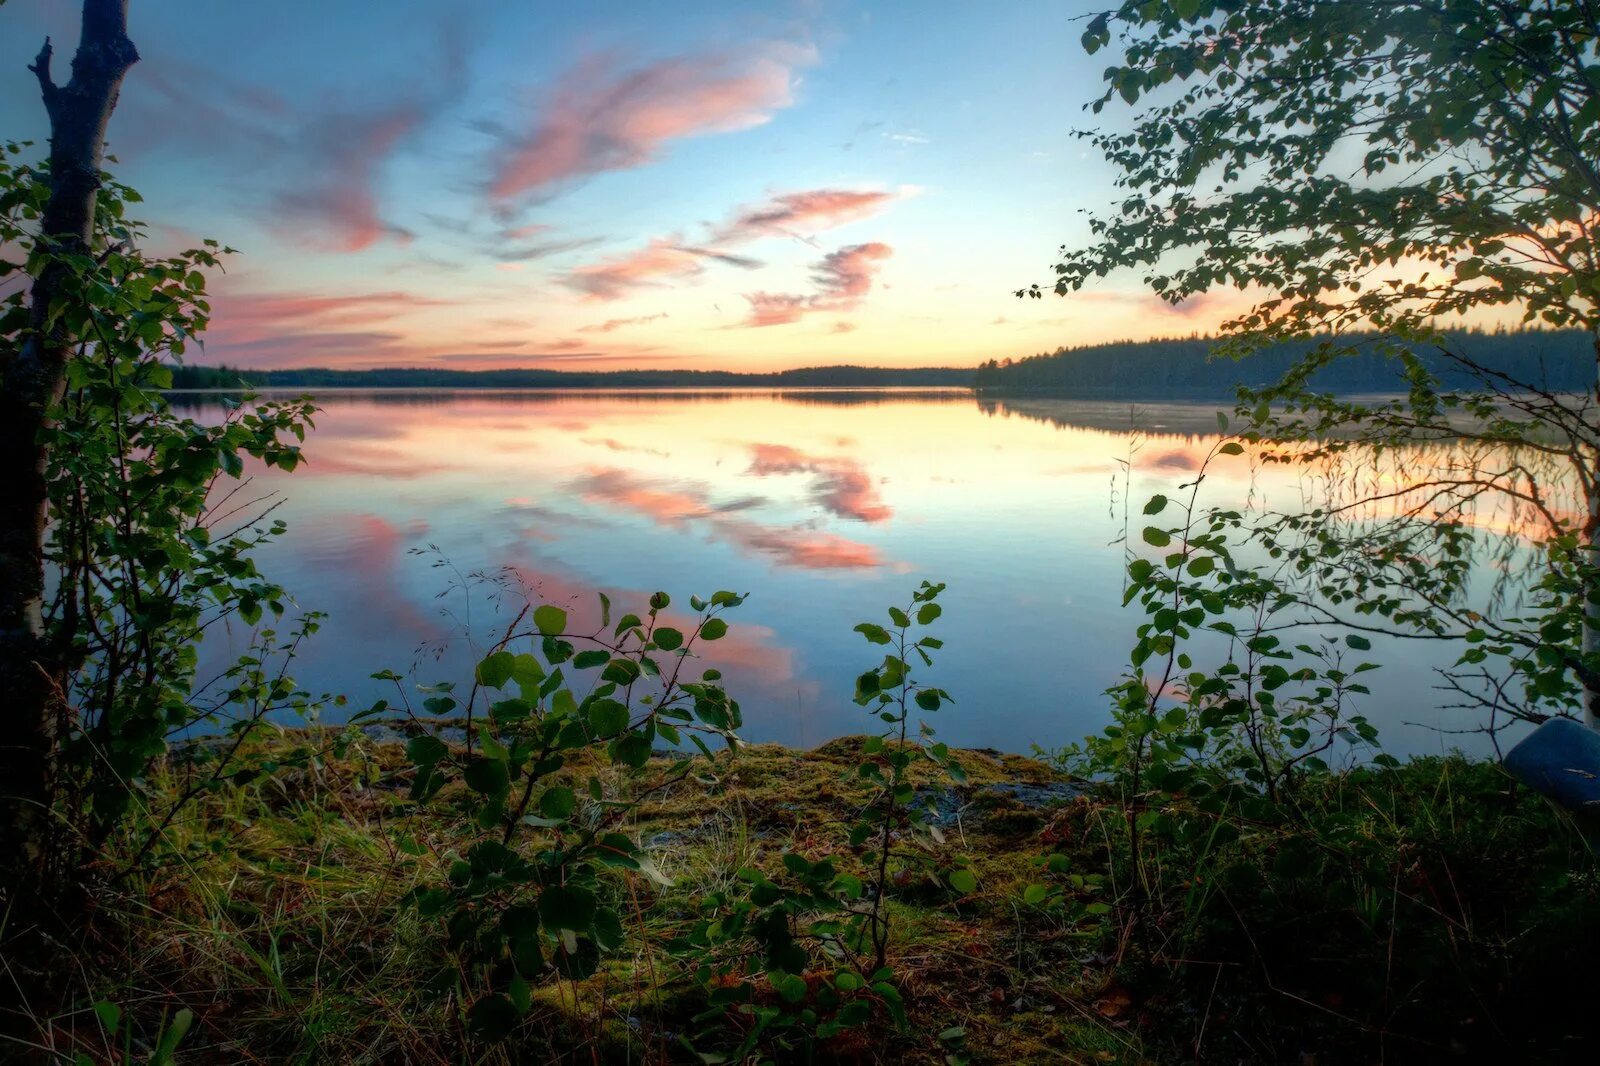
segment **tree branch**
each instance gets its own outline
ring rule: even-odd
[[[41,95],[47,111],[53,119],[55,115],[57,99],[60,91],[53,81],[51,73],[51,66],[53,55],[53,48],[50,37],[47,36],[35,60],[27,69],[34,73],[40,85]]]

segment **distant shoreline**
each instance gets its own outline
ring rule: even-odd
[[[543,385],[521,386],[467,385],[406,385],[384,386],[352,385],[259,385],[171,388],[163,391],[170,395],[236,395],[242,392],[275,393],[296,392],[311,388],[320,393],[368,394],[429,393],[556,393],[560,392],[621,394],[640,393],[716,394],[785,392],[790,393],[872,393],[975,394],[971,385],[724,385]]]
[[[934,387],[969,389],[975,384],[975,369],[950,367],[897,368],[852,366],[812,367],[769,372],[677,370],[624,370],[594,371],[535,369],[465,370],[430,368],[379,368],[352,370],[313,368],[254,370],[216,366],[181,365],[172,367],[172,390],[307,389],[351,388],[374,389],[671,389],[778,388],[841,389]]]

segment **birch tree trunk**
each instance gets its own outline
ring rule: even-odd
[[[0,740],[0,883],[16,905],[42,884],[51,856],[53,783],[60,723],[67,712],[60,666],[45,634],[43,545],[47,527],[46,457],[40,437],[64,388],[65,368],[75,340],[51,313],[70,297],[71,271],[54,261],[33,278],[29,296],[30,326],[20,346],[0,350],[0,475],[10,487],[0,492]],[[106,131],[125,73],[140,58],[127,33],[128,0],[84,0],[81,34],[67,83],[58,85],[51,75],[52,48],[48,38],[32,66],[50,122],[49,197],[41,220],[40,237],[52,251],[90,253]]]

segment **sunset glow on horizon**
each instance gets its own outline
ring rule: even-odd
[[[1050,279],[1055,248],[1087,234],[1081,209],[1102,209],[1114,196],[1110,170],[1070,134],[1100,88],[1099,65],[1080,52],[1074,18],[1086,5],[942,5],[814,3],[705,6],[686,14],[659,5],[601,4],[573,10],[493,1],[451,9],[401,1],[382,6],[293,3],[228,7],[135,5],[131,30],[144,58],[130,73],[108,137],[118,177],[140,190],[156,250],[175,250],[209,236],[241,251],[212,282],[216,313],[200,363],[247,367],[658,368],[758,370],[845,363],[897,366],[963,365],[1114,339],[1180,336],[1214,328],[1238,302],[1204,297],[1172,309],[1126,276],[1065,300],[1017,301],[1013,289]],[[47,33],[61,46],[76,39],[76,6],[61,0],[8,4],[0,55],[0,117],[11,137],[44,141],[44,114],[26,64]]]

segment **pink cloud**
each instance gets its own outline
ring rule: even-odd
[[[657,238],[644,248],[629,254],[580,267],[565,276],[563,283],[595,300],[617,300],[635,287],[659,283],[661,279],[683,279],[703,273],[702,258],[666,239]]]
[[[864,218],[876,213],[895,199],[896,194],[882,191],[862,191],[838,189],[818,189],[779,195],[758,206],[744,209],[718,231],[717,241],[741,241],[770,236],[790,236],[810,234]]]
[[[790,324],[798,321],[811,309],[811,298],[805,296],[756,292],[745,296],[750,306],[750,312],[743,325],[751,327],[760,327]]]
[[[398,290],[334,295],[298,292],[270,292],[225,294],[218,297],[211,329],[258,330],[263,336],[273,332],[268,326],[303,327],[308,325],[331,326],[363,326],[393,318],[417,308],[444,305],[446,301]]]
[[[659,157],[672,140],[751,128],[769,120],[773,112],[793,104],[796,69],[815,60],[812,49],[771,45],[744,55],[708,55],[671,59],[630,71],[617,70],[614,57],[596,57],[577,64],[558,81],[536,123],[506,146],[494,169],[490,193],[501,202],[580,177],[641,166]]]
[[[884,521],[893,515],[892,509],[883,502],[869,474],[858,461],[845,456],[815,456],[786,445],[758,443],[751,445],[752,460],[747,472],[759,476],[807,473],[814,475],[811,497],[824,509],[835,515],[870,523]]]
[[[446,301],[397,290],[332,295],[298,292],[219,293],[215,298],[213,317],[206,336],[208,344],[239,345],[310,332],[328,332],[346,328],[369,329],[420,308],[445,305]]]
[[[745,208],[698,246],[691,246],[679,236],[657,237],[640,250],[576,268],[561,279],[564,284],[600,301],[616,299],[637,287],[691,279],[704,273],[706,259],[751,270],[764,264],[730,250],[733,246],[765,237],[806,235],[869,216],[896,198],[895,192],[818,189],[780,195],[756,207]],[[807,309],[802,299],[771,296],[761,309],[764,320],[753,324],[772,325],[796,321]],[[860,261],[831,265],[839,253],[835,253],[816,267],[831,279],[836,271],[866,269]],[[889,251],[886,244],[852,246],[858,257]]]
[[[708,249],[687,247],[672,238],[654,238],[647,246],[634,252],[578,267],[561,278],[563,284],[585,294],[588,299],[602,301],[619,299],[635,288],[664,284],[668,280],[686,280],[704,273],[704,260],[709,258],[748,268],[761,265],[753,260]]]
[[[355,355],[375,358],[398,358],[407,352],[404,334],[389,327],[393,321],[417,309],[447,305],[447,301],[396,290],[331,295],[299,292],[229,293],[226,289],[215,296],[213,319],[205,335],[206,355],[211,360],[246,359],[254,367],[304,365],[306,360]]]
[[[825,301],[839,305],[852,305],[869,291],[879,263],[892,255],[892,248],[880,241],[845,247],[827,255],[816,267],[813,276]]]
[[[373,115],[332,115],[312,129],[311,139],[316,166],[307,168],[293,187],[277,195],[276,206],[293,225],[279,227],[303,243],[333,251],[352,252],[362,250],[387,235],[408,242],[410,233],[385,221],[380,214],[376,190],[378,171],[402,140],[413,133],[429,116],[423,107],[405,103],[389,111]]]
[[[845,247],[829,254],[814,266],[812,277],[818,291],[809,295],[756,292],[745,295],[751,311],[741,325],[752,328],[791,324],[812,313],[855,310],[871,289],[878,266],[894,253],[890,246],[879,241]]]

